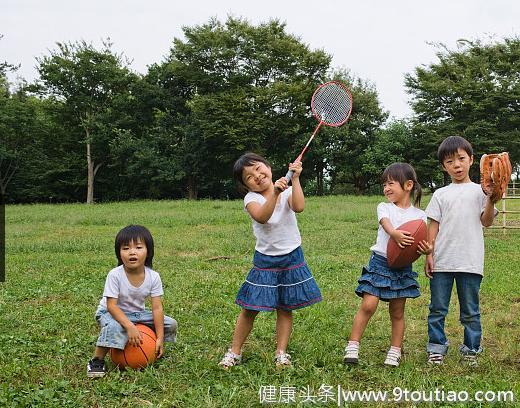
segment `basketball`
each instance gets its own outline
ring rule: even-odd
[[[110,351],[110,355],[112,362],[121,368],[130,367],[134,369],[144,368],[149,364],[154,362],[156,358],[155,349],[157,336],[154,331],[146,325],[137,323],[136,326],[140,333],[141,333],[143,342],[138,346],[134,346],[127,343],[127,344],[123,350],[111,348]]]
[[[401,268],[411,264],[421,256],[417,251],[419,242],[427,239],[427,230],[426,223],[420,219],[409,221],[396,228],[399,230],[410,232],[414,240],[413,244],[405,247],[406,248],[400,248],[394,239],[390,238],[387,245],[387,258],[388,266],[392,268]]]

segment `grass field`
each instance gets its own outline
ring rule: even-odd
[[[471,369],[459,362],[458,347],[462,339],[462,329],[458,321],[458,303],[454,295],[447,323],[447,333],[452,344],[446,365],[431,368],[425,364],[426,322],[429,299],[428,283],[422,272],[422,259],[414,265],[420,276],[422,296],[407,303],[404,360],[399,369],[388,369],[382,364],[389,342],[389,320],[386,304],[382,304],[368,327],[362,343],[362,363],[356,368],[347,368],[341,363],[343,350],[359,300],[354,291],[361,267],[367,262],[370,248],[376,236],[376,205],[384,197],[337,197],[307,198],[306,211],[298,216],[305,255],[324,296],[324,302],[295,312],[294,330],[289,346],[295,367],[278,372],[273,365],[275,314],[261,314],[244,349],[244,364],[226,373],[216,366],[229,343],[239,309],[233,299],[251,264],[254,242],[250,222],[239,201],[147,201],[93,205],[48,205],[8,206],[6,210],[7,269],[6,282],[0,284],[0,406],[85,407],[243,407],[261,406],[259,391],[273,390],[289,398],[294,391],[295,402],[302,406],[337,406],[336,389],[388,391],[390,398],[395,387],[410,391],[442,391],[446,402],[449,392],[467,393],[471,399],[477,391],[512,391],[520,406],[520,284],[519,271],[520,231],[486,231],[486,269],[482,287],[483,354],[478,368]],[[113,241],[117,230],[130,223],[143,224],[151,230],[155,240],[154,268],[161,273],[165,291],[163,300],[165,312],[179,321],[179,336],[176,345],[167,345],[165,358],[145,370],[121,372],[113,368],[104,379],[87,379],[84,368],[93,351],[98,331],[94,316],[107,273],[115,264]],[[322,385],[333,387],[334,398],[326,401],[326,389]],[[305,394],[314,394],[317,404],[305,403]],[[515,200],[507,209],[520,208],[520,200]],[[459,406],[481,406],[475,402]],[[412,406],[413,402],[403,402],[401,406]],[[374,403],[370,406],[389,406],[382,403]]]

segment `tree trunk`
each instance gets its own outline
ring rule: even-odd
[[[322,163],[320,163],[318,164],[317,175],[317,195],[319,196],[323,196],[324,192],[324,182],[323,167]]]
[[[193,176],[189,176],[188,179],[188,183],[187,187],[188,197],[189,200],[196,200],[198,195],[198,190],[196,185],[195,180]]]
[[[95,175],[94,168],[94,164],[91,155],[91,145],[89,139],[89,132],[90,131],[86,130],[87,138],[87,145],[86,143],[87,150],[87,170],[88,174],[87,181],[87,195],[86,204],[93,204],[94,200],[94,179]]]

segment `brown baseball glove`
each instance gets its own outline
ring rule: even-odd
[[[491,200],[494,203],[498,202],[507,192],[507,187],[511,177],[512,172],[512,168],[507,151],[499,154],[484,154],[481,158],[480,163],[481,185],[483,191]]]

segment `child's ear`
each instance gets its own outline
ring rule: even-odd
[[[413,180],[407,180],[404,185],[405,189],[405,191],[411,191],[413,189],[414,185],[414,184]]]

